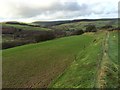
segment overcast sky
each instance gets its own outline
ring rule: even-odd
[[[63,20],[74,19],[78,19],[93,18],[91,19],[100,18],[117,18],[118,16],[118,1],[120,0],[0,0],[0,22],[3,21],[11,21],[9,20],[15,21],[30,22],[38,20],[42,21],[45,20]]]

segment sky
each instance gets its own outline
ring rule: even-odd
[[[117,18],[118,16],[118,4],[119,0],[0,0],[0,22],[7,21],[16,21],[25,22],[42,21],[48,21],[65,20],[82,19],[90,19],[107,18]]]

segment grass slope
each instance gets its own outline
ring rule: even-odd
[[[97,67],[101,58],[102,54],[102,47],[101,43],[102,41],[102,37],[105,35],[102,33],[98,33],[96,34],[97,36],[96,40],[93,41],[95,42],[92,42],[89,46],[82,50],[82,52],[78,53],[77,57],[76,58],[69,68],[59,77],[58,78],[58,79],[51,83],[50,87],[57,88],[93,88],[95,86],[95,82],[97,70],[98,69]]]
[[[114,88],[118,87],[118,67],[119,69],[118,62],[118,34],[119,33],[115,32],[100,31],[94,34],[92,33],[88,33],[78,36],[74,36],[62,38],[54,40],[48,41],[42,43],[26,45],[9,49],[3,50],[3,87],[6,88],[10,88],[9,87],[13,88],[17,87],[17,88],[21,87],[23,88],[28,87],[28,88],[32,87],[33,88],[38,87],[36,88],[42,87],[63,88],[95,88],[93,87],[102,88]]]
[[[23,87],[21,88],[30,87],[47,87],[54,78],[55,78],[62,73],[63,73],[66,68],[75,60],[76,56],[79,52],[83,50],[83,48],[89,46],[90,43],[94,40],[96,36],[93,34],[83,34],[85,35],[77,36],[67,37],[59,39],[48,41],[42,43],[36,44],[26,45],[9,49],[3,50],[3,88],[13,88],[18,87],[16,88]]]
[[[104,39],[103,48],[103,57],[101,61],[101,65],[98,71],[98,76],[97,81],[98,79],[97,83],[97,87],[102,88],[118,88],[119,84],[118,83],[118,66],[119,68],[118,63],[118,33],[116,32],[106,32],[106,38]]]
[[[98,38],[97,37],[96,42],[92,43],[91,44],[90,46],[86,48],[81,52],[77,55],[77,57],[68,69],[55,80],[54,80],[49,87],[58,88],[118,88],[119,84],[118,86],[118,51],[118,33],[116,32],[110,32],[110,35],[109,32],[101,32],[101,34],[96,34]]]
[[[119,82],[118,78],[119,80],[118,73],[119,69],[118,58],[118,44],[119,46],[118,41],[118,33],[120,33],[120,32],[110,32],[108,40],[107,44],[108,42],[108,51],[109,63],[107,66],[106,64],[107,70],[105,78],[106,82],[106,86],[110,88],[116,88],[117,87],[118,89],[119,85],[118,80]]]

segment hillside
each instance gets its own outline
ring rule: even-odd
[[[102,87],[100,86],[106,87],[118,87],[117,83],[118,75],[117,77],[118,67],[117,58],[118,56],[116,51],[117,49],[117,37],[118,37],[116,32],[112,32],[107,34],[107,32],[99,31],[100,32],[92,33],[86,33],[82,35],[76,36],[66,37],[35,44],[26,45],[9,49],[3,50],[3,87],[6,88],[16,88],[14,87],[21,88],[38,88],[45,87],[70,88],[85,88]],[[104,52],[106,52],[108,56],[106,58],[111,57],[108,59],[103,58],[104,56]],[[103,71],[104,67],[107,67],[107,71]],[[102,83],[102,79],[104,79],[105,85]],[[105,73],[102,75],[98,73],[102,73],[103,72]],[[107,53],[105,49],[105,48],[107,48]],[[112,55],[115,54],[114,56]],[[101,79],[98,78],[103,78]]]
[[[20,46],[26,44],[39,42],[48,40],[56,38],[55,37],[53,30],[52,30],[48,28],[44,28],[39,26],[40,27],[36,26],[38,27],[34,26],[30,26],[27,24],[16,22],[5,22],[7,23],[3,23],[2,26],[2,48],[5,49],[13,47]]]
[[[107,19],[109,20],[105,19],[106,20],[102,19],[103,20],[99,19],[101,20],[94,19],[96,20],[90,20],[86,21],[88,20],[83,20],[69,23],[66,23],[59,25],[52,26],[51,28],[59,30],[69,31],[72,30],[77,30],[81,29],[85,31],[86,30],[86,26],[90,24],[95,25],[98,30],[101,29],[103,29],[104,26],[109,26],[109,25],[113,27],[111,28],[117,28],[118,26],[118,20],[116,19],[109,19],[111,20]]]
[[[96,42],[90,45],[80,53],[77,55],[76,59],[65,72],[61,75],[55,80],[51,83],[50,87],[59,88],[115,88],[119,86],[118,81],[118,67],[119,69],[118,62],[118,52],[117,54],[118,47],[118,43],[117,38],[118,40],[118,35],[115,31],[114,33],[110,32],[106,32],[106,36],[105,34],[100,36],[104,38],[99,39],[101,38],[100,37],[96,39]]]
[[[80,36],[75,36],[58,39],[44,42],[42,43],[27,45],[13,48],[9,49],[3,50],[3,87],[47,87],[53,79],[57,77],[60,74],[69,66],[71,62],[73,62],[76,56],[83,48],[88,46],[94,40],[95,36],[94,34],[88,34]]]
[[[109,19],[82,19],[70,20],[56,21],[37,21],[30,23],[33,25],[37,25],[45,27],[49,27],[54,26],[65,24],[73,24],[79,22],[79,23],[83,22],[90,23],[92,22],[95,24],[99,24],[99,22],[116,22],[118,19],[116,18],[111,19],[113,18]],[[96,23],[93,22],[98,22]],[[108,23],[108,24],[109,24],[110,23]]]
[[[25,24],[20,24],[19,22],[16,24],[12,23],[14,22],[10,23],[6,22],[8,23],[2,23],[2,27],[13,27],[18,29],[27,30],[35,30],[40,31],[38,30],[43,31],[41,30],[47,31],[52,29],[46,28],[45,28],[38,26],[31,25]]]

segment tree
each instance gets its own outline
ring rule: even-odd
[[[95,25],[90,24],[86,26],[86,28],[85,32],[96,32],[97,30]]]
[[[81,29],[79,30],[74,30],[72,33],[72,35],[80,35],[84,33],[85,32]]]

